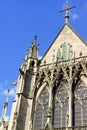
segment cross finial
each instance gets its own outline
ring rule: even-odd
[[[71,6],[70,8],[68,2],[66,2],[66,8],[58,12],[62,12],[66,11],[65,18],[65,23],[69,23],[68,22],[70,16],[69,15],[69,10],[76,7],[77,6]]]
[[[35,34],[34,38],[35,42],[37,40],[37,36]]]

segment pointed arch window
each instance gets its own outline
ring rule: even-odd
[[[47,88],[45,88],[42,92],[39,98],[38,99],[38,103],[36,107],[35,121],[34,126],[34,130],[38,130],[43,129],[45,125],[47,120],[48,106],[48,97],[49,97]]]
[[[73,54],[73,50],[71,45],[68,43],[68,60],[72,59]]]
[[[63,45],[63,55],[62,56],[64,61],[67,60],[67,44],[65,42]]]
[[[87,87],[85,86],[86,85],[81,82],[77,88],[76,87],[75,94],[75,126],[83,126],[87,124]]]
[[[61,60],[61,51],[62,50],[58,49],[57,57],[57,61],[60,62]]]
[[[70,45],[68,48],[68,59],[69,61],[71,57],[70,56],[71,49],[70,51]]]
[[[68,112],[68,94],[66,89],[65,88],[67,84],[65,83],[61,83],[61,84],[57,90],[55,98],[55,103],[54,118],[54,127],[57,128],[66,127],[66,116]]]

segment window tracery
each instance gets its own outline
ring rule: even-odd
[[[58,48],[57,55],[57,61],[59,62],[69,60],[72,58],[73,58],[73,49],[70,43],[65,42],[65,43],[62,44],[60,48]]]
[[[55,128],[64,127],[66,126],[66,115],[68,112],[68,94],[66,88],[65,90],[66,84],[62,83],[58,89],[55,97],[55,104],[54,119],[54,126]]]
[[[35,122],[34,128],[36,129],[34,130],[37,130],[38,128],[38,130],[43,128],[45,124],[47,119],[48,105],[48,101],[49,97],[48,90],[46,87],[42,92],[38,99],[38,100],[36,108]]]
[[[63,55],[62,56],[64,61],[67,60],[67,44],[65,42],[63,45]]]
[[[80,83],[80,84],[75,91],[75,124],[76,126],[81,125],[81,126],[86,125],[87,121],[87,87],[82,83]]]
[[[60,62],[62,57],[61,56],[61,51],[62,50],[58,49],[57,57],[57,61]]]
[[[72,47],[68,42],[68,60],[72,59],[73,53]]]

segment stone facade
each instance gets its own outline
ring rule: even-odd
[[[20,72],[17,83],[17,88],[15,100],[13,102],[12,110],[10,119],[8,127],[8,130],[33,130],[48,129],[65,128],[65,129],[73,127],[74,128],[79,126],[84,127],[87,123],[87,48],[86,44],[81,38],[68,23],[65,23],[64,25],[41,60],[38,59],[38,49],[36,43],[36,36],[33,43],[33,44],[30,48],[25,57],[25,59],[19,70]]]

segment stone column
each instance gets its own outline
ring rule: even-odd
[[[52,105],[52,84],[49,89],[49,96],[48,109],[47,122],[48,123],[52,123],[50,121],[51,117],[51,113]]]
[[[70,89],[69,94],[69,122],[68,127],[72,127],[72,109],[73,111],[72,104],[72,86],[73,85],[69,84],[69,91]]]
[[[42,105],[42,111],[43,109],[42,116],[42,127],[41,127],[43,130],[44,126],[44,105]]]
[[[12,128],[10,129],[15,130],[16,130],[17,120],[17,116],[18,118],[20,104],[21,96],[19,95],[18,94],[16,98],[16,102],[15,106],[16,104],[14,112],[13,114],[15,115],[13,117]]]
[[[63,103],[61,103],[61,128],[63,125]]]
[[[24,80],[25,76],[21,75],[20,75],[18,80],[17,89],[17,93],[22,93],[23,91],[24,84]]]
[[[68,127],[72,127],[72,110],[73,112],[72,103],[72,55],[73,53],[71,49],[70,56],[70,68],[69,66],[70,70],[70,73],[68,81],[69,87],[69,122]]]

